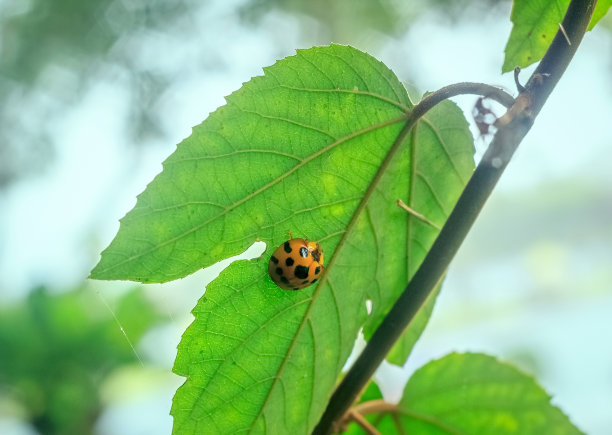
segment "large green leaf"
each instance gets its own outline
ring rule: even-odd
[[[569,4],[569,0],[514,0],[511,16],[513,27],[505,49],[505,59],[502,68],[502,72],[512,71],[516,66],[526,67],[540,60],[550,45],[559,28]],[[612,4],[612,0],[598,0],[589,28],[590,31],[600,19],[605,15]]]
[[[403,413],[401,420],[406,433],[431,434],[559,434],[581,434],[563,412],[551,404],[550,396],[530,377],[510,365],[502,363],[487,355],[470,353],[462,354],[455,353],[429,363],[415,372],[406,385],[403,397],[399,405]]]
[[[235,262],[210,285],[194,310],[195,319],[180,343],[174,371],[188,378],[174,398],[175,433],[232,433],[239,430],[308,433],[319,418],[360,328],[369,320],[368,331],[382,319],[420,263],[439,231],[395,205],[399,198],[440,226],[445,221],[473,168],[473,144],[465,119],[453,103],[441,104],[418,123],[406,141],[394,145],[412,104],[399,80],[381,63],[354,48],[335,45],[298,51],[297,55],[281,60],[226,99],[228,103],[209,116],[164,163],[164,169],[139,197],[135,208],[122,220],[119,232],[92,273],[93,278],[160,282],[176,279],[246,249],[255,239],[267,242],[267,252],[260,260]],[[279,290],[266,275],[270,251],[287,239],[289,229],[297,236],[320,241],[326,254],[326,270],[318,284],[297,293]],[[365,301],[372,300],[372,316],[366,314]]]

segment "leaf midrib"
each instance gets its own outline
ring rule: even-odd
[[[342,93],[369,96],[396,106],[404,112],[408,112],[410,109],[409,107],[397,101],[374,92],[366,91],[361,91],[357,89],[350,90],[346,89],[317,89],[284,85],[280,84],[278,87],[292,90],[296,91],[300,91],[316,93]]]
[[[305,324],[310,320],[310,316],[314,305],[322,288],[327,280],[328,272],[332,267],[336,260],[339,253],[346,242],[354,226],[386,171],[393,158],[403,143],[406,136],[415,122],[410,116],[410,113],[406,113],[399,118],[406,119],[404,126],[397,136],[364,194],[362,199],[353,213],[344,233],[331,257],[330,261],[325,269],[315,290],[310,300],[310,303],[300,324],[287,350],[285,359],[283,359],[272,384],[261,406],[260,416],[262,415],[277,381],[280,377],[298,338],[301,334]],[[254,424],[249,432],[251,434]]]

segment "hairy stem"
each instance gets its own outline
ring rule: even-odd
[[[596,0],[571,0],[562,24],[565,34],[558,32],[544,57],[512,106],[497,124],[498,130],[432,247],[415,274],[386,317],[372,336],[366,347],[332,395],[327,408],[313,433],[318,434],[330,434],[372,375],[423,304],[450,263],[519,144],[532,126],[534,120],[570,62],[586,31]],[[441,101],[457,94],[450,86],[428,96],[415,106],[405,128],[411,128],[419,117]]]

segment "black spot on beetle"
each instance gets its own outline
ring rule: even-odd
[[[305,247],[301,247],[299,252],[301,257],[306,258],[308,257],[308,249]]]
[[[318,279],[314,279],[311,283],[312,284],[314,284],[317,280]]]
[[[277,275],[282,276],[283,274],[283,269],[279,267],[275,269],[277,270],[276,271]]]
[[[289,257],[285,260],[286,266],[291,266],[295,263],[294,262],[293,258]]]
[[[296,277],[299,279],[306,279],[308,276],[309,267],[307,266],[297,265],[294,272]]]
[[[275,256],[271,256],[270,260],[274,263],[277,264],[278,264],[279,260]]]
[[[292,251],[292,249],[290,245],[289,241],[288,241],[284,243],[284,251],[287,253],[291,253]]]
[[[288,279],[284,276],[283,275],[280,279],[282,280],[280,281],[286,284],[290,283],[289,282]]]
[[[318,275],[320,273],[321,269],[320,265],[319,267],[318,265],[315,270],[315,275]]]

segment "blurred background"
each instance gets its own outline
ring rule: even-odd
[[[293,54],[295,49],[333,42],[352,45],[382,60],[410,87],[427,92],[458,81],[480,81],[502,86],[515,95],[512,75],[501,75],[504,45],[511,30],[509,1],[441,0],[404,2],[397,0],[207,0],[145,0],[0,0],[0,434],[170,434],[170,400],[183,379],[170,373],[178,340],[192,318],[190,312],[209,281],[227,265],[226,261],[174,283],[142,286],[131,283],[87,281],[86,277],[118,229],[118,223],[179,142],[232,92],[278,59]],[[514,363],[535,376],[576,425],[589,434],[609,434],[612,418],[612,161],[612,20],[609,15],[587,36],[573,62],[524,141],[451,268],[430,323],[405,368],[383,366],[377,375],[387,399],[397,398],[404,380],[418,366],[452,351],[481,351]],[[475,97],[457,98],[469,119]],[[485,150],[487,138],[476,139],[477,157]],[[260,256],[263,247],[255,245],[244,257]]]

